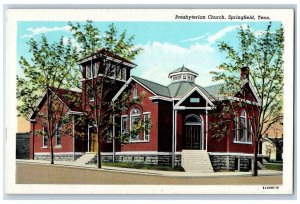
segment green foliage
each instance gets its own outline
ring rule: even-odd
[[[32,55],[31,59],[26,59],[22,56],[19,61],[23,74],[22,76],[17,76],[17,94],[18,104],[17,108],[19,116],[28,117],[29,114],[34,113],[36,114],[36,118],[42,124],[44,132],[41,134],[46,134],[49,139],[51,158],[51,164],[54,164],[53,149],[53,144],[52,139],[58,131],[58,126],[62,127],[62,123],[71,121],[64,113],[65,104],[61,103],[53,90],[57,88],[64,88],[69,89],[73,87],[79,86],[78,74],[78,70],[74,69],[77,63],[77,50],[71,44],[70,40],[65,44],[62,36],[58,42],[49,43],[45,35],[42,35],[40,42],[32,38],[28,41],[29,51]],[[46,104],[44,107],[45,109],[41,111],[37,104],[41,100]],[[65,128],[65,130],[71,130],[71,128]]]
[[[245,84],[246,81],[240,79],[240,69],[243,67],[250,67],[250,81],[253,85],[256,91],[261,103],[258,126],[256,129],[256,138],[259,139],[267,130],[271,125],[282,120],[283,96],[283,59],[282,59],[284,48],[284,32],[282,26],[274,31],[272,29],[272,23],[270,23],[264,31],[257,35],[253,33],[250,27],[245,28],[241,27],[239,28],[237,37],[240,42],[239,46],[235,47],[225,42],[221,42],[219,45],[219,50],[227,55],[225,62],[218,66],[218,70],[211,72],[214,81],[220,81],[224,82],[223,86],[221,90],[222,94],[234,96],[241,90],[241,85]]]
[[[107,31],[102,34],[98,28],[94,26],[93,22],[88,20],[84,25],[77,23],[75,24],[71,22],[67,23],[71,28],[74,37],[80,46],[79,52],[80,54],[80,59],[95,54],[102,48],[109,52],[128,60],[132,60],[143,50],[140,48],[135,48],[133,43],[134,39],[134,35],[127,38],[127,32],[125,29],[119,36],[117,29],[113,23],[110,24]]]
[[[265,166],[265,167],[270,170],[281,171],[283,171],[283,165],[282,164],[274,163],[268,163],[263,165]]]
[[[79,45],[79,58],[81,59],[90,56],[94,56],[98,59],[101,59],[99,69],[102,76],[97,78],[98,74],[92,77],[88,84],[87,88],[89,93],[94,93],[93,102],[88,101],[86,105],[91,110],[85,113],[86,120],[92,121],[95,127],[95,131],[98,137],[98,146],[99,148],[101,140],[100,137],[104,137],[109,141],[112,137],[112,130],[114,125],[118,125],[113,120],[115,116],[128,109],[133,104],[138,104],[140,100],[131,100],[128,94],[123,95],[121,100],[117,103],[112,103],[112,93],[117,93],[116,73],[115,75],[117,69],[122,69],[123,65],[126,60],[132,60],[141,52],[142,48],[136,48],[133,43],[134,36],[127,37],[127,33],[125,29],[120,35],[113,23],[109,25],[108,30],[102,32],[96,27],[94,25],[92,21],[88,21],[82,25],[83,24],[69,22],[73,36]],[[99,169],[101,166],[100,149],[98,148],[97,157],[97,162]],[[92,70],[96,68],[93,61],[95,59],[90,59],[90,65]],[[119,137],[120,141],[125,141],[127,137],[123,135]]]
[[[78,85],[79,81],[78,78],[78,70],[72,68],[76,67],[77,56],[77,52],[75,48],[73,48],[69,40],[65,45],[62,36],[59,42],[54,42],[53,44],[49,44],[45,36],[43,35],[40,42],[32,38],[27,42],[29,46],[29,52],[33,55],[30,60],[26,59],[22,56],[19,61],[24,76],[17,76],[17,98],[19,101],[18,108],[18,114],[26,117],[34,110],[37,103],[39,101],[49,88],[54,87],[70,88]]]

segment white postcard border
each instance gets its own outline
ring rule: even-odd
[[[82,10],[76,9],[48,9],[44,10],[38,9],[12,9],[7,11],[6,38],[6,97],[6,117],[7,135],[5,139],[5,157],[6,193],[13,194],[176,194],[281,194],[291,194],[293,181],[293,118],[294,112],[293,108],[294,104],[293,92],[294,88],[293,80],[294,58],[294,14],[292,9],[206,9],[158,9],[154,10],[150,9],[128,9],[98,10],[86,9]],[[221,14],[226,15],[259,15],[270,16],[271,21],[281,21],[285,29],[284,76],[284,148],[283,185],[279,185],[279,189],[275,189],[263,190],[263,186],[257,185],[220,185],[216,186],[204,185],[100,185],[59,185],[15,184],[15,173],[16,169],[15,154],[15,137],[17,128],[16,95],[16,57],[17,39],[16,34],[18,21],[84,21],[88,19],[106,21],[162,21],[179,22],[173,17],[177,14],[181,15],[208,15],[212,14],[217,15]],[[197,19],[190,20],[180,20],[180,22],[194,22],[201,21]],[[220,21],[218,20],[209,20],[211,23]],[[254,20],[244,20],[245,23]],[[203,22],[208,20],[201,20]]]

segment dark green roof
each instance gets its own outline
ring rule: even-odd
[[[171,96],[169,97],[182,97],[194,87],[195,87],[195,83],[191,82],[184,81],[180,81],[180,82],[173,83],[168,86],[169,92],[170,90]]]
[[[169,73],[169,77],[171,74],[182,72],[190,72],[196,75],[197,75],[199,74],[185,67],[184,68],[184,64],[183,66]]]
[[[184,81],[173,83],[167,86],[162,85],[136,76],[132,76],[132,77],[153,92],[158,95],[172,98],[175,97],[180,97],[178,98],[185,96],[189,91],[195,87],[198,87],[210,100],[214,99],[214,93],[210,87],[212,87],[213,86],[208,87],[208,89],[202,87],[192,82]]]
[[[134,76],[131,76],[145,86],[153,92],[158,95],[163,96],[170,97],[170,93],[168,87],[165,86],[151,81]]]
[[[224,96],[224,95],[220,93],[221,87],[225,84],[216,84],[218,85],[213,85],[205,87],[204,88],[208,93],[214,97],[220,97]]]

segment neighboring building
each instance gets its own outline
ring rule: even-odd
[[[109,58],[111,62],[122,61],[113,74],[117,82],[109,100],[116,101],[126,91],[130,91],[133,100],[143,92],[144,98],[140,105],[134,105],[127,111],[122,112],[119,117],[115,117],[116,122],[121,125],[113,128],[114,135],[130,132],[139,119],[152,121],[149,130],[136,135],[131,135],[127,144],[113,143],[102,136],[101,148],[103,161],[111,161],[136,162],[149,164],[182,166],[185,170],[205,172],[215,170],[243,170],[248,171],[251,167],[251,160],[253,156],[253,139],[248,131],[238,126],[246,127],[250,125],[249,118],[256,117],[257,107],[260,101],[249,81],[249,68],[241,68],[241,80],[243,84],[241,88],[247,97],[245,101],[253,107],[254,112],[250,113],[246,112],[246,108],[237,106],[232,111],[236,113],[236,122],[229,123],[229,132],[223,139],[217,139],[213,137],[213,133],[209,128],[209,123],[215,119],[209,112],[214,108],[216,100],[225,100],[229,97],[234,100],[242,100],[239,92],[232,96],[225,96],[220,93],[221,85],[202,87],[195,83],[197,73],[183,66],[168,74],[171,82],[167,87],[154,82],[134,76],[130,76],[130,72],[136,65],[119,57]],[[75,155],[80,155],[86,152],[97,152],[97,138],[90,127],[89,122],[80,127],[76,127],[72,135],[64,137],[59,136],[60,145],[53,150],[57,159],[75,159]],[[91,60],[93,60],[93,66],[98,70],[101,66],[101,58],[89,57],[79,62],[83,70],[82,93],[76,93],[81,100],[81,107],[72,107],[67,100],[62,99],[61,102],[66,104],[65,114],[73,114],[80,118],[80,112],[91,111],[86,104],[93,103],[93,98],[88,90],[92,78],[91,73]],[[50,152],[44,137],[37,137],[31,134],[31,154],[34,159],[45,159]],[[43,130],[43,126],[39,123],[37,115],[31,114],[32,130]],[[76,128],[84,132],[80,140],[76,139]],[[50,90],[60,98],[64,96],[54,90]],[[45,98],[39,105],[40,110],[44,106]],[[96,77],[101,78],[105,69]]]
[[[16,136],[16,159],[30,159],[30,133],[28,132],[24,133],[17,133]]]
[[[260,142],[259,147],[259,154],[268,161],[272,162],[275,161],[282,161],[283,159],[283,155],[282,157],[283,151],[283,125],[279,123],[275,123],[268,129]]]
[[[18,122],[17,125],[16,144],[16,159],[29,159],[30,157],[30,136],[29,138],[30,132],[30,122],[24,118],[22,117],[18,117],[17,122]]]

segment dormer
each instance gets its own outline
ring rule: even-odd
[[[197,73],[187,68],[183,66],[171,72],[168,77],[171,79],[171,83],[182,82],[195,82],[195,78],[199,75]]]

